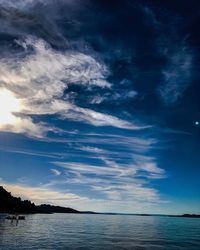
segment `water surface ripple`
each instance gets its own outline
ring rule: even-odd
[[[37,214],[35,215],[27,215],[25,221],[19,221],[18,225],[9,221],[5,220],[3,215],[0,216],[0,250],[19,250],[35,249],[40,250],[44,249],[55,250],[59,249],[74,250],[121,250],[144,250],[148,249],[157,250],[200,250],[200,219],[151,216],[142,217],[140,216],[118,215],[95,215],[73,214],[54,214],[48,215]]]

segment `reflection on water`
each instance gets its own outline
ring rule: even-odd
[[[19,221],[18,225],[7,220],[0,216],[0,249],[4,250],[18,249],[22,250],[33,249],[71,249],[98,250],[103,249],[112,250],[125,249],[129,250],[157,249],[168,250],[182,249],[187,250],[200,249],[200,219],[184,218],[160,217],[157,216],[153,217],[128,216],[116,215],[91,215],[69,214],[63,214],[41,215],[27,215],[25,221]]]

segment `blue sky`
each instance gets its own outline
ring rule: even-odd
[[[199,55],[199,30],[198,25],[200,17],[198,1],[130,1],[102,1],[23,0],[0,0],[0,134],[0,183],[9,191],[24,198],[30,199],[36,203],[49,203],[72,207],[76,209],[105,212],[144,213],[162,213],[171,214],[200,212],[200,188],[199,184],[200,168],[200,127],[194,123],[200,120]]]

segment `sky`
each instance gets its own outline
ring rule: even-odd
[[[200,124],[200,88],[199,84],[200,40],[199,24],[200,20],[200,1],[118,0],[0,0],[0,184],[13,194],[33,201],[37,204],[46,203],[71,207],[82,211],[177,214],[186,213],[200,213]]]

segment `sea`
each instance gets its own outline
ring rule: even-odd
[[[60,249],[73,250],[121,250],[144,250],[148,249],[155,250],[200,250],[200,219],[194,218],[167,217],[163,216],[145,216],[123,215],[82,214],[36,214],[32,215],[26,215],[26,219],[17,223],[5,219],[5,215],[0,215],[0,250],[24,250],[33,249],[41,250],[45,249],[54,250]]]

